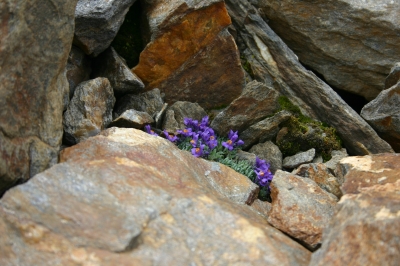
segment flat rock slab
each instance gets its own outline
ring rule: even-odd
[[[337,207],[337,213],[325,230],[323,234],[322,247],[313,254],[310,266],[353,265],[382,265],[395,266],[399,264],[400,259],[400,255],[399,251],[400,247],[400,180],[394,183],[388,183],[384,185],[376,185],[372,187],[364,188],[360,194],[349,194],[342,197]]]
[[[130,128],[143,129],[146,124],[150,124],[154,123],[154,119],[147,113],[146,112],[142,112],[131,109],[126,111],[120,116],[111,122],[108,126],[109,127],[117,127]]]
[[[7,192],[0,202],[0,265],[70,265],[95,263],[99,265],[231,265],[239,261],[246,265],[309,265],[310,252],[277,230],[269,226],[263,218],[243,204],[233,203],[243,201],[244,197],[253,187],[249,179],[222,165],[195,158],[189,153],[178,150],[173,144],[159,137],[155,137],[134,129],[122,129],[112,128],[95,137],[65,150],[61,156],[62,163],[36,176],[29,182]]]
[[[315,182],[309,179],[293,175],[284,171],[278,170],[275,174],[271,184],[271,191],[272,205],[271,210],[268,214],[268,222],[275,227],[304,243],[312,249],[321,243],[323,229],[328,225],[334,214],[337,198],[319,187]]]
[[[381,185],[389,183],[393,183],[400,179],[400,154],[377,154],[379,155],[347,157],[341,160],[339,165],[340,169],[340,176],[344,181],[341,187],[343,194],[347,194],[351,193],[354,194],[359,193],[362,188],[369,187],[376,185]]]
[[[315,150],[314,148],[304,152],[301,152],[292,156],[287,157],[283,159],[283,161],[282,165],[284,168],[291,169],[295,168],[301,165],[302,164],[304,164],[312,162],[315,157]]]

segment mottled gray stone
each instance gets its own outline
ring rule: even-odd
[[[115,127],[130,128],[143,129],[146,124],[150,124],[154,123],[154,119],[147,113],[146,112],[142,112],[131,109],[126,111],[120,116],[111,122],[108,126],[109,127]]]
[[[285,168],[292,169],[298,167],[299,165],[308,163],[312,162],[315,157],[315,149],[313,148],[307,151],[298,153],[295,155],[284,158],[282,167],[283,166]]]
[[[385,89],[388,89],[397,84],[400,80],[400,62],[397,62],[392,68],[389,74],[386,78],[385,83]]]
[[[339,165],[340,160],[348,156],[347,152],[345,148],[340,149],[342,150],[333,150],[331,153],[332,158],[328,161],[324,163],[327,168],[332,174],[336,176],[336,170],[338,163]]]
[[[164,118],[163,128],[169,132],[176,132],[176,130],[183,129],[187,126],[184,125],[184,118],[191,118],[200,122],[203,117],[207,116],[207,114],[203,108],[199,104],[195,103],[188,102],[182,101],[178,101],[169,107],[167,113],[169,114]]]
[[[90,79],[91,69],[91,59],[79,48],[73,45],[69,54],[67,64],[66,71],[66,75],[68,80],[69,86],[69,97],[68,102],[73,96],[75,89],[81,82],[86,81]]]
[[[275,173],[277,170],[282,169],[282,154],[278,147],[273,143],[271,141],[267,141],[267,142],[258,144],[253,146],[248,152],[253,153],[258,157],[263,160],[265,160],[270,164],[270,168],[272,173]]]

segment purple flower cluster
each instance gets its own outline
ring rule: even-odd
[[[238,139],[238,132],[233,132],[231,129],[228,135],[228,140],[226,142],[222,142],[222,145],[229,150],[232,150],[237,146],[243,145],[245,143],[242,140]]]
[[[156,136],[157,136],[159,135],[152,130],[150,125],[146,125],[145,128],[146,132],[151,135]]]
[[[257,157],[256,158],[256,162],[254,167],[255,167],[254,171],[256,174],[257,175],[256,182],[258,184],[262,187],[269,185],[273,178],[273,175],[270,170],[270,165],[264,160],[262,160]]]

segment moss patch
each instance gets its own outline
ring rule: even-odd
[[[142,9],[141,6],[140,1],[136,1],[131,7],[125,17],[125,19],[117,35],[114,39],[111,45],[117,52],[121,56],[126,60],[127,65],[131,68],[137,65],[139,61],[139,57],[144,48],[141,31],[141,13]]]

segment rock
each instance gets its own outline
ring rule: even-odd
[[[386,78],[385,83],[385,89],[388,89],[397,84],[400,80],[400,62],[397,62],[392,68],[389,74]]]
[[[68,91],[68,84],[65,74],[65,69],[69,52],[71,48],[74,26],[74,10],[77,0],[67,1],[54,0],[50,3],[43,1],[33,0],[25,1],[0,1],[0,107],[0,198],[5,190],[18,183],[23,182],[57,162],[57,156],[62,137],[63,94]]]
[[[329,223],[334,214],[337,198],[331,194],[321,189],[315,182],[310,179],[298,177],[284,171],[278,170],[273,179],[271,185],[271,190],[272,206],[268,218],[268,222],[276,228],[286,233],[307,245],[310,249],[314,249],[321,243],[322,231]]]
[[[69,55],[67,63],[66,71],[66,75],[68,80],[69,86],[69,97],[68,102],[73,96],[76,86],[80,84],[81,82],[86,81],[90,79],[91,69],[91,60],[82,50],[75,46],[72,46]]]
[[[196,2],[186,0],[172,1],[168,2],[157,0],[155,1],[144,1],[144,8],[150,32],[149,42],[140,56],[139,64],[131,70],[144,82],[147,90],[158,88],[166,95],[165,101],[170,104],[179,101],[197,102],[205,109],[219,108],[227,105],[240,95],[245,83],[244,74],[241,67],[239,52],[233,38],[226,28],[232,23],[222,0],[208,0]]]
[[[279,94],[276,90],[258,81],[252,81],[246,85],[241,95],[231,103],[228,107],[218,114],[212,122],[211,126],[219,135],[223,136],[228,134],[230,130],[242,132],[243,130],[269,116],[273,115],[279,108],[278,100]]]
[[[163,124],[163,128],[169,132],[176,132],[177,130],[187,128],[184,124],[184,118],[191,118],[200,121],[204,117],[208,115],[203,108],[197,103],[193,103],[181,101],[178,101],[169,107],[168,111]]]
[[[75,17],[75,27],[74,44],[78,46],[87,54],[95,57],[108,48],[118,31],[124,20],[125,16],[128,11],[130,6],[136,1],[134,0],[118,0],[120,1],[112,0],[107,1],[85,0],[79,0],[76,6]]]
[[[258,13],[256,9],[251,6],[247,0],[225,0],[226,4],[234,25],[238,33],[238,37],[242,38],[244,43],[250,51],[246,57],[248,63],[250,57],[258,63],[263,69],[263,75],[254,77],[255,79],[263,82],[279,91],[282,95],[286,95],[292,103],[298,106],[305,115],[328,124],[336,129],[349,153],[353,155],[364,155],[372,153],[394,152],[386,142],[379,138],[375,131],[353,110],[326,84],[310,71],[306,70],[298,61],[297,57],[271,29]]]
[[[339,198],[343,195],[340,189],[340,185],[338,180],[330,171],[325,164],[321,163],[312,163],[310,164],[305,164],[301,165],[296,169],[292,173],[292,174],[303,177],[308,178],[314,181],[319,187],[332,194]]]
[[[62,163],[37,176],[27,183],[7,192],[0,202],[0,247],[0,265],[70,265],[83,264],[112,265],[192,265],[202,263],[213,265],[231,265],[240,261],[247,265],[258,265],[268,263],[279,265],[308,265],[311,253],[282,233],[268,225],[264,219],[243,204],[239,204],[253,184],[245,177],[222,165],[195,158],[189,153],[178,150],[171,142],[134,129],[124,129],[112,128],[95,137],[65,150],[61,156]]]
[[[379,155],[347,157],[341,160],[339,166],[340,169],[339,174],[340,179],[344,180],[341,189],[344,194],[352,193],[353,194],[359,193],[362,188],[396,182],[399,178],[400,164],[400,154],[377,154]]]
[[[342,150],[333,150],[331,153],[331,159],[325,163],[324,163],[327,168],[330,172],[332,174],[335,176],[337,175],[336,172],[337,167],[341,159],[342,160],[344,158],[349,157],[345,148],[340,149]]]
[[[144,85],[142,81],[133,73],[123,60],[111,46],[105,51],[98,56],[95,61],[93,75],[95,77],[104,77],[108,78],[116,96],[122,96],[126,94],[131,94],[138,93],[144,90]]]
[[[400,7],[390,0],[368,1],[343,0],[327,2],[322,0],[304,2],[295,2],[288,0],[278,1],[252,0],[253,4],[264,12],[268,18],[268,24],[298,56],[301,62],[323,75],[328,84],[340,89],[363,96],[370,101],[382,90],[385,78],[391,67],[400,60],[400,21],[399,17]]]
[[[116,104],[114,110],[116,116],[120,115],[127,110],[133,109],[142,112],[146,112],[153,117],[159,112],[160,112],[163,107],[164,103],[160,93],[160,89],[154,89],[137,95],[133,94],[128,94],[119,99]]]
[[[381,137],[389,143],[396,152],[400,152],[400,83],[398,83],[389,89],[382,91],[375,99],[364,106],[361,112],[361,116],[376,130]]]
[[[75,144],[89,137],[97,135],[97,134],[108,126],[112,120],[112,111],[115,101],[112,88],[107,78],[97,78],[79,84],[75,91],[74,95],[67,110],[64,115],[64,120],[63,122],[66,138],[71,144]]]
[[[163,120],[165,116],[167,110],[168,104],[166,103],[164,103],[162,109],[156,114],[155,119],[155,123],[157,128],[161,128]]]
[[[323,163],[323,159],[321,155],[317,156],[316,156],[312,162],[313,163]]]
[[[249,162],[250,164],[254,165],[256,161],[256,155],[253,153],[247,152],[240,150],[238,150],[236,155],[236,159],[241,160],[245,160]]]
[[[400,231],[400,182],[398,179],[397,182],[383,185],[376,185],[365,190],[361,193],[356,195],[352,194],[343,196],[337,207],[337,212],[330,224],[326,228],[323,234],[323,243],[321,248],[313,254],[310,266],[322,265],[326,266],[335,265],[397,265],[400,260],[400,255],[398,251],[400,247],[399,235]]]
[[[143,129],[146,124],[150,124],[154,123],[154,119],[147,113],[146,112],[142,112],[131,109],[126,111],[120,116],[109,124],[108,127],[115,127],[130,128]]]
[[[251,126],[242,132],[239,137],[244,141],[243,149],[247,149],[259,142],[263,142],[271,140],[275,137],[279,130],[279,125],[287,120],[291,117],[291,113],[287,111],[280,111],[272,117],[263,120]]]
[[[268,213],[270,212],[271,208],[271,203],[270,203],[266,201],[262,201],[258,199],[256,199],[251,206],[251,208],[257,212],[259,214],[265,218],[268,218]]]
[[[268,142],[258,144],[253,146],[248,152],[253,153],[258,157],[263,160],[266,160],[270,165],[271,172],[274,173],[278,170],[282,169],[282,154],[277,146],[270,141],[266,141]]]
[[[290,156],[283,159],[283,164],[281,165],[285,168],[292,169],[298,167],[299,165],[308,163],[312,162],[315,157],[315,149],[310,149],[310,150],[296,154],[297,155]]]

